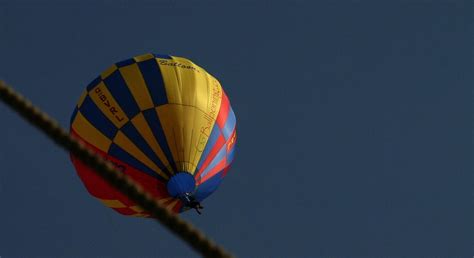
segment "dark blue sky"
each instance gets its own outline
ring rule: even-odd
[[[205,214],[201,217],[192,212],[182,215],[237,255],[244,257],[352,257],[357,256],[472,257],[474,242],[472,111],[474,6],[471,1],[308,1],[187,1],[76,0],[68,1],[0,0],[0,78],[14,86],[66,127],[75,104],[87,83],[112,63],[140,54],[151,52],[187,57],[203,67],[219,79],[229,96],[238,120],[238,149],[233,167],[219,190],[205,202]],[[0,256],[40,256],[187,257],[196,255],[192,250],[154,221],[120,216],[89,196],[75,172],[66,153],[20,119],[4,105],[0,105]]]

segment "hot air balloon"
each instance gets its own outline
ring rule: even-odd
[[[193,208],[200,212],[201,202],[216,190],[229,169],[234,156],[236,137],[236,119],[228,99],[218,80],[203,69],[187,59],[168,55],[146,54],[116,63],[102,73],[90,83],[82,94],[72,115],[70,129],[71,135],[81,141],[88,147],[112,163],[119,170],[132,178],[164,206],[177,213]],[[111,186],[75,157],[71,155],[72,162],[79,176],[89,193],[107,206],[122,214],[140,217],[149,217],[150,215]]]

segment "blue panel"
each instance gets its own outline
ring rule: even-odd
[[[225,127],[221,129],[226,140],[227,141],[231,135],[235,127],[236,122],[236,118],[234,113],[231,107],[229,105],[229,113],[226,121],[224,126]]]
[[[185,172],[181,172],[171,177],[167,184],[167,189],[170,196],[175,197],[179,197],[187,193],[191,194],[192,193],[194,192],[195,188],[195,180],[193,176],[189,173]]]
[[[118,130],[115,126],[102,112],[96,105],[88,95],[84,101],[79,110],[84,117],[97,129],[108,138],[111,140],[114,138]]]
[[[226,153],[227,146],[228,145],[224,144],[217,154],[208,166],[203,172],[201,175],[201,178],[205,177],[207,173],[215,167],[220,162],[226,157],[227,151]]]
[[[149,175],[163,182],[167,181],[159,175],[150,168],[129,154],[124,150],[114,143],[113,142],[108,152],[109,155],[120,160],[125,163],[132,167]]]
[[[210,195],[215,191],[216,191],[218,187],[222,181],[222,171],[221,171],[200,185],[198,187],[194,196],[200,202],[202,201]]]
[[[171,56],[167,55],[159,54],[153,54],[155,58],[170,59],[172,59]]]
[[[138,63],[138,66],[144,79],[155,106],[162,105],[168,103],[165,86],[160,69],[155,59],[152,59]]]
[[[129,119],[133,118],[140,110],[128,87],[119,70],[117,70],[114,72],[104,80],[104,82],[114,98],[127,115]]]
[[[135,59],[131,58],[130,59],[124,60],[117,63],[116,62],[116,66],[120,68],[121,67],[126,66],[132,64],[136,62]]]
[[[177,171],[176,165],[170,150],[167,142],[166,137],[162,128],[161,123],[155,110],[156,109],[148,109],[150,110],[145,110],[143,113],[146,120],[159,144],[170,164],[175,172]]]
[[[92,82],[88,84],[87,89],[87,91],[90,91],[101,82],[101,77],[99,76],[95,78]]]
[[[216,143],[221,133],[217,124],[218,123],[215,123],[212,130],[211,135],[210,135],[207,143],[196,168],[196,171],[199,171],[202,165],[206,159],[209,154],[210,151],[212,150]]]
[[[171,174],[155,153],[151,148],[143,137],[137,130],[131,122],[129,122],[121,128],[121,130],[139,149],[162,170],[169,175],[171,175]]]

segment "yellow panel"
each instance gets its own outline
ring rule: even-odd
[[[111,208],[123,208],[127,207],[127,206],[123,204],[123,203],[118,200],[111,200],[103,199],[99,199],[103,204]]]
[[[174,57],[173,60],[163,59],[157,59],[160,69],[162,73],[168,99],[168,103],[176,103],[197,106],[201,106],[195,102],[201,99],[196,98],[198,91],[203,91],[207,98],[208,91],[207,78],[207,73],[187,59]],[[205,101],[201,104],[205,104]]]
[[[118,67],[115,65],[113,65],[107,69],[101,74],[101,78],[104,79],[111,75],[114,71],[116,71]]]
[[[168,179],[168,176],[152,161],[127,137],[120,130],[115,137],[114,139],[114,143],[116,144],[135,158],[147,166],[161,176],[166,179]]]
[[[153,58],[155,57],[151,54],[146,54],[142,55],[134,57],[134,59],[136,62],[140,62],[148,60]]]
[[[152,99],[148,91],[146,84],[140,71],[137,64],[132,64],[119,68],[120,72],[138,105],[142,111],[148,109],[153,108],[154,106]]]
[[[217,80],[201,68],[185,58],[173,57],[173,60],[156,58],[163,76],[163,78],[169,104],[162,106],[156,108],[160,118],[169,146],[178,169],[187,172],[194,173],[195,168],[201,156],[215,122],[221,104],[222,92],[222,88]]]
[[[132,119],[132,122],[135,127],[144,138],[145,140],[151,148],[160,159],[164,165],[168,168],[169,171],[173,171],[173,170],[163,151],[159,145],[151,130],[142,113],[140,113]]]
[[[221,103],[222,91],[222,87],[218,81],[204,70],[187,59],[177,57],[173,57],[173,60],[163,59],[157,59],[161,70],[168,98],[168,103],[177,104],[182,104],[196,107],[209,115],[211,120],[215,120]]]
[[[99,108],[106,117],[118,128],[120,128],[129,121],[129,120],[125,113],[120,106],[113,97],[103,82],[101,82],[89,92],[89,95],[93,101]]]
[[[136,205],[137,206],[133,206],[129,207],[131,209],[135,211],[136,212],[140,213],[144,211],[141,207]]]
[[[78,104],[77,103],[78,108],[80,108],[84,101],[88,93],[86,90],[84,91],[83,91],[79,99]]]
[[[77,134],[83,139],[90,144],[91,144],[102,151],[107,152],[112,142],[110,139],[109,139],[98,130],[79,112],[78,112],[72,124],[72,127]]]
[[[185,171],[194,174],[197,165],[210,135],[211,129],[215,122],[206,113],[194,107],[175,104],[168,104],[156,108],[169,147],[172,154],[178,170],[181,171]]]

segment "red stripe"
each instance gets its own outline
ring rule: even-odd
[[[222,170],[227,166],[227,161],[225,156],[220,162],[205,175],[199,182],[200,184],[203,183],[216,174]]]
[[[224,170],[222,174],[222,178],[225,177],[228,172],[230,168],[230,163]]]
[[[195,178],[199,180],[199,178],[202,173],[212,161],[222,147],[225,143],[225,139],[221,133],[220,132],[217,140],[215,144],[207,156],[198,173],[196,174]]]
[[[221,105],[219,113],[216,119],[216,123],[218,124],[220,128],[224,128],[229,112],[230,108],[229,101],[225,93],[223,91],[222,94]]]

